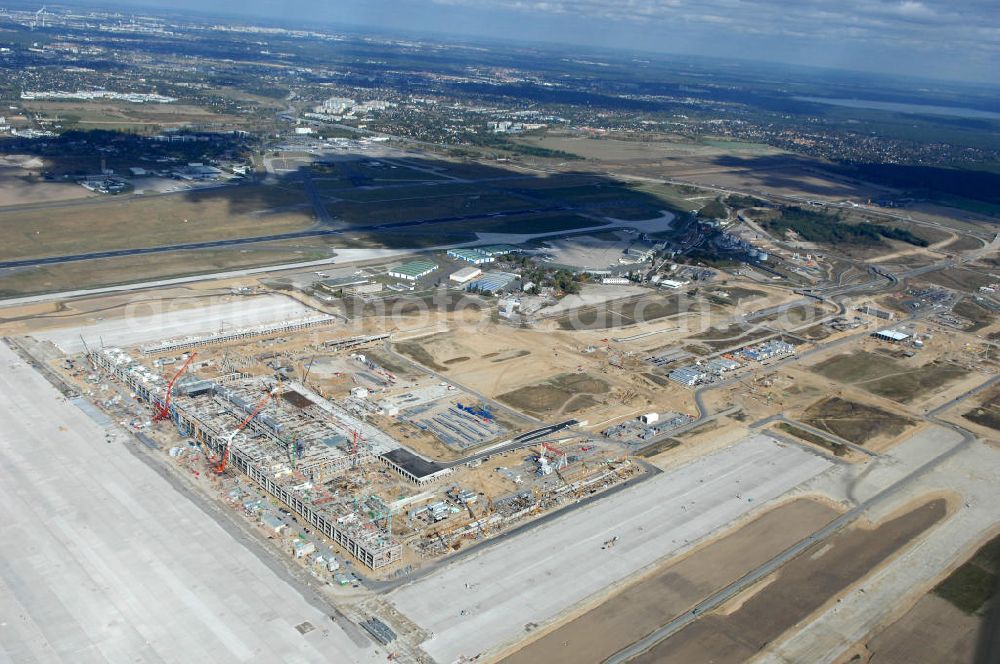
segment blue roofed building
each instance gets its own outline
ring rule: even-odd
[[[466,286],[466,289],[471,292],[477,292],[487,294],[494,294],[508,289],[510,285],[518,281],[520,277],[516,274],[496,271],[498,272],[487,272],[477,279]]]

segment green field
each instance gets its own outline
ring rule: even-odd
[[[966,376],[968,372],[957,365],[945,362],[931,362],[922,366],[911,368],[891,358],[878,354],[859,351],[848,355],[839,355],[813,366],[813,371],[833,380],[859,387],[873,394],[902,403],[908,403],[921,396]]]
[[[599,217],[618,215],[647,217],[664,207],[653,195],[596,175],[577,174],[536,176],[485,164],[413,159],[373,160],[359,159],[309,167],[319,196],[327,198],[330,214],[347,229],[337,240],[338,246],[362,248],[422,248],[473,241],[478,233],[517,234],[567,233],[608,224]],[[317,225],[313,208],[299,174],[289,175],[276,185],[247,184],[200,189],[161,195],[102,196],[5,208],[0,216],[0,230],[5,238],[0,260],[23,259],[262,236],[306,230]],[[319,238],[298,241],[303,250],[264,249],[258,245],[243,245],[202,252],[181,252],[121,260],[107,259],[5,272],[1,286],[7,295],[83,288],[242,266],[276,264],[317,256],[311,247],[327,248]],[[456,217],[470,219],[386,229],[373,228],[385,224]],[[525,209],[549,211],[526,214],[510,214]],[[489,178],[482,182],[453,178]]]
[[[797,438],[821,447],[832,452],[837,456],[843,456],[848,453],[848,448],[845,444],[834,442],[823,437],[800,428],[786,422],[782,422],[776,425],[778,429]]]
[[[410,166],[405,162],[376,159],[371,160],[359,159],[357,160],[347,160],[313,165],[310,170],[318,177],[332,181],[338,181],[345,187],[350,188],[356,186],[384,183],[434,181],[446,179],[442,169],[417,165]]]
[[[955,314],[971,320],[974,324],[966,331],[974,332],[990,325],[996,320],[997,314],[990,309],[977,303],[973,300],[969,298],[964,298],[951,309]]]
[[[480,195],[433,195],[424,197],[359,203],[349,202],[337,202],[330,204],[328,208],[335,219],[353,226],[370,226],[394,222],[468,215],[487,215],[493,213],[527,208],[529,204],[522,200],[509,195],[488,193]]]
[[[82,253],[271,234],[305,229],[313,224],[312,211],[301,192],[276,186],[251,186],[247,185],[156,196],[105,197],[50,206],[33,206],[28,209],[6,209],[0,216],[0,233],[4,237],[0,257],[10,259]]]
[[[1000,536],[997,536],[978,550],[974,556],[934,588],[933,592],[946,600],[967,614],[981,614],[987,609],[998,588],[998,574],[1000,574]]]
[[[181,251],[148,255],[101,259],[10,270],[4,270],[0,279],[0,298],[17,297],[46,292],[55,292],[132,283],[138,281],[200,274],[329,258],[331,249],[320,242],[301,241],[246,245],[239,249],[212,249]]]
[[[981,403],[979,406],[965,413],[963,417],[977,424],[1000,431],[1000,388],[994,388]]]
[[[861,446],[881,434],[890,437],[897,436],[914,423],[910,418],[892,413],[870,405],[854,402],[838,397],[828,397],[816,402],[807,408],[800,419],[802,422]]]

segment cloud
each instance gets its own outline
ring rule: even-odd
[[[494,11],[515,12],[527,14],[573,16],[581,20],[609,20],[647,24],[651,21],[693,23],[704,21],[717,23],[721,17],[727,22],[758,31],[770,25],[773,32],[778,33],[790,25],[800,28],[811,28],[821,34],[841,25],[878,30],[889,29],[896,33],[911,30],[928,30],[946,25],[963,25],[969,29],[986,24],[1000,27],[1000,15],[992,0],[935,0],[928,2],[916,0],[752,0],[509,0],[433,0],[434,4]]]
[[[304,24],[316,21],[428,33],[437,33],[673,53],[774,61],[949,78],[964,78],[996,83],[995,62],[1000,61],[1000,0],[337,0],[239,0],[174,0],[176,6],[223,10],[245,16],[260,14]],[[160,5],[156,0],[117,0],[131,4]],[[290,5],[299,20],[288,15]]]
[[[881,53],[888,55],[887,68],[904,69],[909,65],[915,73],[926,72],[926,62],[938,69],[950,68],[960,72],[964,61],[979,63],[1000,55],[1000,13],[994,0],[509,0],[432,0],[435,4],[483,12],[514,14],[585,33],[587,26],[603,26],[608,34],[631,36],[621,45],[638,47],[666,36],[674,43],[687,41],[680,32],[714,39],[703,50],[727,55],[742,49],[746,57],[754,57],[758,51],[793,52],[807,61],[825,61],[824,51],[850,61],[852,49],[860,60],[863,54]]]

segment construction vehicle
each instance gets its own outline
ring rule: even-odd
[[[465,405],[460,402],[455,404],[459,410],[466,412],[487,422],[494,420],[494,416],[485,403],[481,403],[477,406]]]
[[[540,444],[537,459],[542,474],[547,474],[553,470],[557,472],[566,466],[568,462],[568,455],[561,450],[546,442],[542,441]],[[550,464],[548,457],[546,455],[547,451],[554,462],[554,466]]]
[[[271,398],[274,394],[276,390],[271,389],[259,401],[252,412],[240,423],[238,427],[231,432],[227,438],[220,462],[213,468],[216,474],[223,474],[227,466],[233,440],[257,415]]]
[[[174,385],[180,376],[184,373],[196,356],[198,352],[192,352],[187,359],[169,381],[167,386],[165,398],[163,402],[157,406],[152,419],[155,421],[165,420],[170,418],[170,402]]]

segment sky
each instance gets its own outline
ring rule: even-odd
[[[256,17],[276,17],[308,27],[318,21],[400,30],[649,51],[685,55],[718,56],[957,80],[1000,83],[1000,0],[334,0],[175,0],[170,6],[245,16],[249,22]],[[137,4],[163,7],[153,0],[133,0]]]

